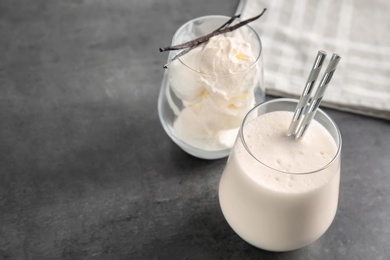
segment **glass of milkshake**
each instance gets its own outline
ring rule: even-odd
[[[319,109],[302,139],[298,140],[287,136],[287,131],[298,101],[291,99],[276,99],[256,106],[248,113],[243,122],[219,184],[219,201],[224,216],[231,227],[239,236],[249,243],[264,250],[275,251],[288,251],[303,247],[313,242],[325,233],[334,219],[338,205],[340,174],[341,135],[336,125],[331,118]]]
[[[159,118],[166,132],[176,144],[189,154],[205,159],[214,159],[226,157],[232,148],[242,121],[248,111],[256,104],[264,101],[262,50],[260,38],[250,26],[244,26],[229,33],[222,34],[211,37],[209,41],[193,49],[188,53],[173,61],[165,71],[158,102]],[[174,35],[172,45],[180,44],[209,33],[216,29],[230,19],[225,16],[205,16],[190,21],[181,26]],[[181,51],[171,51],[168,60],[169,60]]]

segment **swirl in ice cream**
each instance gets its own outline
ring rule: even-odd
[[[210,150],[217,150],[229,148],[233,145],[239,127],[245,115],[255,102],[254,91],[259,79],[259,68],[256,63],[257,55],[252,49],[251,45],[242,38],[239,33],[233,36],[219,35],[211,38],[204,46],[196,48],[172,63],[169,69],[169,80],[172,91],[182,101],[183,109],[177,114],[177,118],[174,124],[174,130],[180,139],[193,146]]]

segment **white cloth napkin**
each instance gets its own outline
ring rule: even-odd
[[[263,44],[264,76],[267,93],[279,96],[300,96],[315,59],[318,50],[325,50],[328,55],[317,83],[318,84],[333,52],[338,53],[342,58],[325,95],[322,105],[340,109],[387,119],[390,120],[390,1],[386,0],[321,0],[317,1],[301,0],[284,1],[280,0],[241,0],[235,13],[241,13],[241,19],[246,19],[260,13],[265,7],[268,11],[259,19],[250,24],[260,35]]]

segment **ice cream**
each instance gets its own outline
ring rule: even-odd
[[[177,98],[181,100],[182,106],[179,110],[173,128],[178,138],[195,147],[208,150],[218,150],[230,148],[233,144],[239,127],[245,114],[255,103],[255,96],[254,89],[258,86],[260,71],[257,64],[258,54],[252,48],[251,44],[244,40],[239,33],[230,36],[222,35],[214,36],[205,44],[194,49],[171,64],[169,68],[169,80],[170,88]]]
[[[226,219],[235,232],[251,244],[264,249],[274,251],[287,251],[302,247],[312,242],[321,236],[329,227],[336,213],[338,201],[340,174],[340,162],[338,157],[331,163],[337,154],[338,148],[334,139],[325,127],[316,121],[312,122],[308,131],[302,140],[296,141],[285,135],[292,117],[293,112],[277,111],[264,114],[247,123],[243,131],[244,144],[243,139],[239,138],[230,156],[226,167],[221,178],[219,189],[219,197],[221,208]]]

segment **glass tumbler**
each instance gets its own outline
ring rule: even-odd
[[[181,148],[188,153],[199,158],[208,159],[214,159],[226,157],[229,153],[235,141],[239,128],[246,113],[256,104],[264,101],[265,97],[263,78],[262,46],[259,36],[251,27],[246,25],[229,33],[222,34],[228,37],[244,40],[246,51],[251,55],[245,55],[237,51],[231,46],[220,46],[216,49],[211,48],[206,50],[203,44],[170,63],[164,74],[158,101],[158,112],[161,123],[168,136]],[[212,32],[226,22],[230,18],[225,16],[205,16],[191,20],[180,27],[173,36],[172,45],[180,44]],[[239,62],[247,62],[245,67],[230,73],[223,73],[224,66],[228,66],[230,61],[223,60],[229,57],[221,56],[222,60],[212,60],[216,51],[220,51],[219,55],[230,48],[233,58]],[[169,60],[180,51],[171,51],[167,60]],[[214,72],[219,70],[219,74]]]
[[[224,216],[230,226],[242,239],[259,248],[271,251],[288,251],[303,247],[313,242],[325,233],[331,224],[335,216],[338,204],[340,175],[340,157],[342,142],[340,133],[336,125],[330,117],[319,108],[314,119],[302,140],[285,139],[288,147],[276,150],[276,141],[269,142],[268,146],[264,146],[264,135],[284,136],[284,132],[260,134],[252,129],[254,122],[264,122],[255,126],[260,129],[267,124],[279,124],[286,132],[296,106],[298,100],[288,99],[275,99],[256,106],[248,113],[243,122],[235,144],[228,159],[227,164],[221,176],[219,187],[219,201]],[[292,152],[297,142],[306,142],[313,139],[321,147],[320,151],[299,150],[303,155],[304,161],[309,164],[312,170],[306,171],[282,170],[274,165],[282,165],[286,159],[297,155]],[[280,123],[276,117],[267,121],[253,121],[273,111],[290,111],[291,117]],[[314,158],[313,154],[324,155],[324,146],[330,144],[331,151],[319,166]],[[314,128],[313,123],[316,123],[319,128]],[[295,156],[291,162],[298,161]],[[310,138],[306,139],[310,133]]]

